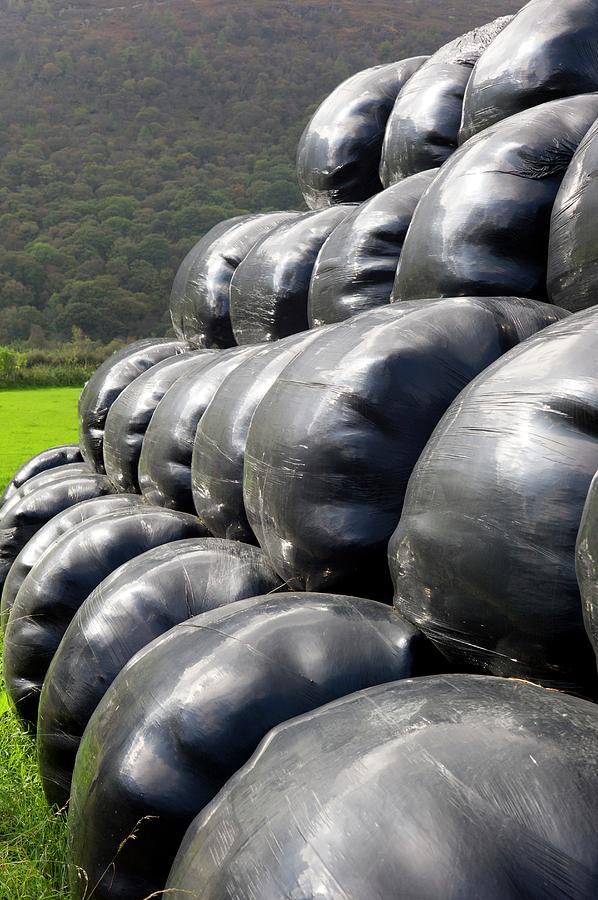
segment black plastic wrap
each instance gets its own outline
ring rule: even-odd
[[[91,517],[137,505],[142,502],[141,498],[131,495],[122,494],[120,495],[107,495],[81,501],[65,509],[46,522],[27,542],[14,561],[6,577],[2,591],[2,609],[5,616],[9,614],[17,594],[26,576],[45,552],[62,534]]]
[[[598,304],[598,122],[590,130],[579,146],[561,184],[552,212],[548,261],[548,293],[552,302],[574,312]]]
[[[93,712],[118,674],[137,652],[174,626],[202,613],[245,599],[276,591],[282,584],[259,549],[239,543],[208,538],[174,542],[143,554],[117,569],[90,594],[71,622],[52,661],[42,690],[38,720],[38,760],[47,799],[60,807],[67,803],[76,753],[83,733]]]
[[[584,508],[576,544],[576,573],[582,599],[582,605],[586,631],[591,642],[598,661],[598,472],[591,483]]]
[[[114,682],[89,723],[77,757],[69,819],[71,861],[97,887],[93,898],[140,900],[163,887],[177,848],[191,820],[250,756],[262,738],[274,725],[363,687],[437,670],[438,660],[430,644],[390,609],[372,601],[330,595],[283,594],[240,601],[223,609],[208,612],[174,628],[140,652]],[[76,879],[73,896],[84,897],[85,881]],[[137,837],[117,849],[134,828]],[[261,802],[257,796],[253,811],[260,815]]]
[[[5,634],[3,664],[7,691],[21,719],[32,727],[36,726],[40,691],[51,660],[73,616],[86,598],[97,585],[120,565],[150,549],[180,539],[205,536],[205,530],[196,518],[183,513],[140,505],[140,507],[108,513],[85,521],[62,535],[38,561],[26,577],[15,599]]]
[[[280,227],[255,247],[237,269],[231,283],[231,321],[236,340],[239,345],[272,341],[305,331],[309,328],[308,313],[308,301],[310,282],[317,256],[327,238],[355,209],[354,205],[346,204],[305,214],[296,220]]]
[[[397,897],[418,900],[518,900],[529,898],[589,900],[598,895],[598,867],[595,838],[598,821],[598,708],[592,703],[523,683],[477,676],[455,675],[408,680],[365,690],[272,730],[249,762],[226,786],[188,830],[171,872],[165,896],[177,900],[287,900],[291,898],[386,900]]]
[[[288,366],[259,405],[250,427],[245,454],[244,499],[249,523],[277,572],[292,589],[337,591],[390,600],[392,593],[386,558],[388,541],[398,522],[409,476],[431,433],[454,398],[481,371],[517,343],[562,316],[556,307],[514,298],[460,298],[381,307],[328,329]]]
[[[104,433],[103,455],[106,472],[117,491],[139,493],[138,468],[143,440],[153,414],[158,404],[168,389],[182,376],[195,368],[198,359],[215,357],[208,350],[182,353],[161,362],[134,380],[120,395],[110,408],[106,421]]]
[[[172,321],[176,333],[200,347],[229,348],[236,344],[231,326],[229,306],[231,280],[237,267],[256,244],[278,226],[299,216],[299,212],[274,212],[235,219],[223,224],[230,226],[220,230],[222,226],[217,226],[194,247],[183,262],[174,281],[170,304]]]
[[[202,236],[186,255],[176,272],[171,291],[169,308],[171,321],[176,335],[193,343],[201,340],[200,326],[196,319],[195,308],[196,299],[192,289],[188,291],[188,284],[191,289],[194,279],[192,274],[197,267],[202,268],[206,257],[209,253],[212,244],[219,242],[227,232],[237,226],[254,220],[255,215],[248,214],[236,216],[220,222]]]
[[[37,475],[69,464],[81,463],[83,459],[78,445],[72,444],[65,444],[48,449],[41,452],[30,459],[18,469],[0,497],[0,507],[12,497],[23,484]]]
[[[442,420],[421,456],[410,482],[400,522],[389,546],[389,559],[395,585],[395,603],[405,617],[420,625],[455,667],[472,666],[488,673],[537,680],[551,687],[595,695],[597,686],[594,660],[582,619],[582,608],[575,572],[575,542],[589,485],[598,467],[598,383],[595,372],[598,355],[598,307],[567,318],[513,350],[468,387]]]
[[[4,585],[10,570],[16,559],[25,546],[44,525],[64,510],[86,500],[109,494],[112,489],[107,477],[91,472],[64,472],[61,478],[48,478],[59,470],[52,470],[34,477],[19,489],[0,511],[0,590],[2,594],[0,621],[2,628],[6,627],[13,599],[9,593],[4,595]]]
[[[62,480],[66,477],[82,475],[96,474],[85,461],[76,463],[65,463],[64,465],[43,471],[26,480],[11,496],[3,505],[0,511],[0,515],[4,514],[8,509],[27,496],[41,487]]]
[[[224,380],[234,369],[260,348],[252,347],[224,351],[216,357],[199,360],[196,368],[181,377],[166,393],[156,408],[143,440],[138,472],[141,491],[148,501],[156,505],[190,512],[194,512],[191,469],[194,440],[198,425],[204,412]]]
[[[555,101],[523,112],[487,130],[470,141],[449,159],[418,205],[403,247],[393,294],[394,299],[411,300],[433,296],[480,295],[520,295],[542,300],[547,299],[546,279],[551,210],[565,172],[578,145],[598,115],[598,93]]]
[[[256,541],[246,516],[243,498],[243,481],[245,450],[248,432],[256,408],[285,367],[318,336],[315,332],[308,332],[304,335],[296,335],[267,346],[238,366],[222,383],[201,419],[195,437],[192,460],[192,486],[195,509],[200,519],[214,536],[252,543]]]
[[[526,109],[555,99],[598,90],[598,0],[532,0],[515,17],[490,46],[476,66],[465,93],[460,143],[493,124]]]
[[[315,209],[346,202],[362,202],[382,189],[379,173],[380,160],[386,125],[399,91],[426,60],[425,55],[403,60],[399,62],[370,68],[357,73],[342,83],[322,102],[305,129],[299,143],[297,158],[297,168],[299,184],[308,207]]]
[[[412,77],[400,93],[388,120],[382,152],[380,170],[381,181],[387,187],[416,173],[441,166],[457,148],[462,117],[464,93],[474,66],[492,42],[514,17],[506,16],[471,31],[447,44],[430,57]]]
[[[309,291],[308,315],[310,327],[336,323],[373,308],[389,304],[402,247],[417,204],[439,171],[435,169],[413,176],[376,195],[358,208],[335,228],[322,247],[313,270]]]
[[[85,386],[79,400],[79,441],[83,458],[97,471],[104,474],[103,451],[103,440],[106,417],[111,406],[124,389],[141,374],[164,359],[183,352],[189,348],[185,342],[167,339],[144,339],[126,347],[109,357],[95,372]]]

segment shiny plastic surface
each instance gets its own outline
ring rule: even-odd
[[[103,454],[106,473],[117,491],[139,493],[138,469],[143,440],[153,414],[158,404],[168,389],[182,376],[195,368],[198,360],[214,356],[208,350],[182,353],[159,363],[137,378],[123,391],[110,408],[105,424]]]
[[[380,171],[381,182],[387,187],[416,173],[441,166],[457,148],[463,108],[463,97],[474,66],[485,51],[511,20],[513,16],[506,16],[471,31],[447,44],[435,53],[411,78],[400,93],[388,120],[382,152]]]
[[[5,633],[3,664],[7,691],[21,719],[33,728],[36,724],[40,691],[51,660],[73,616],[86,598],[97,585],[120,565],[150,549],[180,539],[205,536],[205,530],[194,516],[142,505],[137,508],[108,513],[85,521],[66,532],[44,553],[26,577],[16,597]]]
[[[237,269],[231,284],[231,321],[236,340],[239,345],[273,341],[308,329],[308,299],[310,283],[316,259],[325,241],[339,224],[356,208],[346,204],[305,214],[298,219],[278,228],[256,246]]]
[[[362,202],[382,189],[379,173],[380,160],[386,125],[399,91],[426,60],[425,55],[367,69],[352,76],[335,89],[321,104],[308,124],[299,142],[297,161],[298,181],[308,207],[315,209],[347,202]]]
[[[254,543],[256,539],[247,520],[243,498],[243,476],[246,441],[252,418],[258,405],[284,369],[316,336],[316,332],[308,332],[304,335],[296,335],[267,346],[241,364],[224,380],[201,418],[194,440],[192,462],[192,485],[194,506],[198,516],[212,534],[218,537]]]
[[[389,601],[392,593],[386,558],[388,541],[398,522],[409,476],[431,433],[454,398],[472,378],[517,343],[561,316],[555,307],[515,298],[461,298],[382,307],[329,328],[288,366],[259,405],[250,427],[245,454],[244,501],[250,525],[273,565],[290,589],[350,592]]]
[[[370,309],[389,303],[403,243],[416,207],[424,192],[431,184],[438,171],[434,169],[411,177],[376,195],[358,208],[335,228],[323,245],[314,267],[309,290],[308,316],[310,327],[339,322]]]
[[[196,368],[179,378],[166,393],[156,408],[143,440],[138,472],[141,491],[149,502],[157,505],[194,513],[191,473],[193,445],[197,428],[203,414],[225,377],[259,348],[245,348],[225,351],[215,357],[198,360]]]
[[[525,898],[573,898],[587,900],[598,895],[598,866],[594,843],[598,820],[598,709],[594,704],[523,683],[473,676],[455,675],[417,679],[371,688],[276,728],[267,736],[248,764],[231,780],[188,831],[170,875],[166,897],[178,900],[283,900],[294,898],[381,900],[400,897],[421,900],[521,900]]]
[[[471,140],[449,159],[418,206],[403,247],[393,294],[394,299],[411,300],[432,296],[481,295],[507,294],[547,300],[546,279],[551,210],[565,172],[578,145],[598,115],[598,93],[555,101],[523,112],[488,129]]]
[[[109,357],[94,373],[85,386],[79,400],[79,441],[83,458],[97,471],[104,474],[103,451],[103,440],[106,417],[111,406],[123,390],[136,378],[152,366],[164,359],[185,351],[189,346],[183,342],[166,339],[144,339],[126,347]]]
[[[591,484],[584,508],[576,544],[576,573],[582,599],[582,606],[586,631],[591,642],[598,661],[598,472]]]
[[[225,348],[234,346],[236,342],[232,332],[229,311],[229,297],[231,280],[236,269],[255,244],[279,225],[299,216],[298,212],[275,212],[232,219],[215,227],[194,246],[181,265],[174,282],[170,302],[171,316],[175,332],[199,347]]]
[[[500,120],[532,107],[555,99],[598,90],[598,0],[533,0],[521,10],[487,50],[475,68],[465,93],[460,143]]]
[[[212,244],[218,243],[229,231],[237,226],[254,220],[256,216],[247,214],[233,217],[218,223],[204,235],[198,241],[185,256],[176,273],[171,291],[169,308],[171,320],[175,334],[181,339],[187,340],[191,343],[201,342],[201,327],[197,319],[195,309],[196,297],[193,291],[193,272],[197,269],[202,271],[205,259],[209,255]]]
[[[489,673],[541,681],[547,686],[594,695],[597,688],[595,662],[582,620],[582,608],[575,573],[575,544],[589,484],[598,468],[598,385],[595,373],[598,354],[598,307],[567,318],[514,349],[468,387],[442,420],[421,456],[410,481],[401,520],[389,546],[389,558],[395,586],[395,603],[405,617],[418,624],[433,639],[455,667],[472,666]]]
[[[72,444],[66,444],[44,450],[30,459],[18,469],[0,497],[0,507],[15,494],[18,489],[28,480],[43,472],[58,468],[68,464],[81,463],[83,459],[78,445]]]
[[[179,844],[191,820],[248,758],[271,727],[343,695],[373,684],[437,670],[438,659],[427,642],[388,607],[367,600],[329,595],[284,594],[245,600],[180,624],[139,653],[116,679],[93,716],[83,738],[75,767],[69,822],[72,864],[85,871],[90,884],[99,883],[93,898],[140,900],[163,887]],[[112,867],[119,846],[135,827],[136,839],[123,845]],[[84,896],[84,882],[76,880],[74,897]],[[262,800],[256,796],[253,808],[259,816]]]
[[[580,144],[565,175],[555,201],[552,212],[548,261],[548,294],[552,302],[574,312],[598,304],[598,124],[595,124]]]
[[[142,502],[141,498],[129,494],[102,496],[76,503],[51,518],[31,537],[17,556],[6,577],[2,591],[2,609],[5,616],[9,614],[17,594],[25,578],[43,554],[62,534],[91,517],[137,505]]]
[[[282,584],[259,549],[239,543],[208,538],[174,542],[145,553],[120,567],[101,583],[84,602],[69,626],[52,661],[42,690],[38,720],[38,760],[47,799],[60,807],[67,803],[76,753],[83,733],[93,712],[118,674],[137,652],[174,626],[202,613],[248,598],[277,591]]]
[[[111,493],[112,488],[107,478],[92,472],[63,472],[61,477],[57,477],[59,470],[52,470],[41,474],[27,481],[0,510],[0,590],[2,594],[0,621],[2,628],[6,627],[13,600],[10,593],[4,594],[5,581],[17,557],[26,545],[43,526],[61,512],[83,501]],[[72,466],[60,467],[66,469]]]
[[[3,505],[0,515],[2,514],[16,503],[41,487],[72,476],[81,475],[97,474],[84,462],[78,462],[76,463],[65,463],[64,465],[43,471],[26,480],[11,496]]]

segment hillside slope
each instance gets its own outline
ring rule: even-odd
[[[517,9],[520,0],[339,0],[333,4],[314,0],[163,0],[128,3],[91,0],[0,0],[2,23],[0,47],[0,343],[28,340],[35,344],[69,335],[75,325],[94,338],[128,337],[161,332],[167,327],[166,307],[172,276],[181,258],[196,239],[218,220],[239,212],[301,205],[294,172],[295,147],[301,130],[317,103],[343,78],[365,66],[430,51],[471,26]]]

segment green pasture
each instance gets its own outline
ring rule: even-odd
[[[0,491],[18,468],[33,455],[54,445],[75,441],[77,436],[77,402],[81,389],[76,387],[18,390],[0,390]]]
[[[68,896],[65,859],[66,829],[63,815],[50,811],[45,802],[35,762],[35,746],[32,738],[22,732],[10,709],[0,680],[0,899],[5,900],[64,900]],[[0,485],[2,489],[17,468],[34,454],[51,446],[75,440],[77,431],[76,410],[80,388],[48,388],[37,390],[16,390],[0,391]]]
[[[10,710],[0,680],[0,897],[4,900],[64,900],[68,897],[66,859],[66,846],[67,836],[64,816],[49,809],[44,798],[35,760],[35,745],[33,739],[22,732],[16,719]]]

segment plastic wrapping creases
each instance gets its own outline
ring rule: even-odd
[[[306,127],[299,143],[297,158],[297,171],[299,183],[307,205],[315,209],[346,202],[362,202],[382,189],[379,173],[380,158],[386,125],[398,93],[428,57],[421,56],[382,66],[373,67],[357,73],[338,86],[321,104]]]
[[[279,225],[298,217],[298,212],[275,212],[234,218],[216,226],[195,245],[182,263],[175,278],[170,300],[171,319],[176,333],[196,346],[208,348],[226,348],[234,346],[236,342],[231,327],[229,309],[230,283],[236,269],[254,245]]]
[[[152,366],[164,359],[185,351],[189,346],[184,342],[166,339],[144,339],[124,348],[107,359],[94,373],[86,384],[81,394],[78,405],[79,423],[79,442],[82,455],[89,465],[101,474],[105,473],[103,458],[103,435],[107,414],[112,404],[126,387],[136,378]]]
[[[2,628],[6,628],[14,598],[10,591],[4,592],[5,582],[16,559],[26,545],[43,526],[61,512],[83,501],[111,493],[112,488],[106,477],[90,471],[86,465],[72,464],[41,473],[25,483],[0,510],[0,588],[2,592],[1,615]]]
[[[416,173],[441,166],[457,148],[462,116],[464,93],[475,65],[486,50],[511,20],[512,16],[506,16],[471,31],[445,45],[428,59],[414,74],[399,94],[387,124],[381,158],[380,177],[383,184],[387,187]]]
[[[36,726],[40,691],[50,663],[70,622],[80,606],[95,587],[117,567],[148,550],[178,539],[205,536],[206,532],[195,517],[173,511],[144,506],[121,510],[89,519],[62,535],[35,564],[24,580],[16,597],[5,633],[3,661],[7,691],[20,718],[33,730]]]
[[[72,773],[79,742],[93,712],[118,674],[136,653],[174,626],[210,610],[226,606],[242,599],[276,591],[282,585],[260,550],[237,542],[209,538],[176,541],[144,553],[122,566],[101,582],[80,607],[64,636],[50,666],[41,695],[38,725],[38,761],[47,799],[61,808],[68,801]]]
[[[575,573],[575,544],[590,483],[598,468],[598,383],[594,364],[598,354],[598,307],[568,317],[515,348],[469,386],[448,411],[425,448],[411,477],[400,522],[388,548],[397,608],[430,636],[454,666],[471,666],[490,674],[531,679],[557,689],[597,696],[598,683],[592,649],[584,629],[580,596]]]
[[[194,512],[191,471],[193,446],[198,425],[214,395],[228,374],[260,348],[257,347],[231,349],[210,357],[198,359],[192,369],[180,377],[164,395],[158,404],[143,438],[138,470],[139,482],[142,493],[150,503],[187,512]]]
[[[237,366],[223,381],[200,420],[193,445],[192,466],[192,485],[194,506],[199,517],[211,533],[217,537],[254,543],[256,539],[247,520],[243,499],[243,477],[246,441],[253,414],[267,392],[287,365],[319,335],[312,331],[284,339],[268,345]]]
[[[103,454],[106,472],[117,491],[139,493],[138,467],[144,437],[156,407],[168,389],[182,376],[196,367],[197,361],[212,356],[215,351],[195,351],[182,353],[162,361],[134,380],[120,395],[111,406],[106,419],[104,434]]]
[[[562,180],[577,147],[598,115],[598,93],[550,102],[518,114],[486,130],[468,142],[447,161],[417,207],[403,247],[393,292],[394,300],[413,300],[432,296],[489,295],[505,294],[548,300],[546,282],[551,211]]]
[[[552,210],[548,256],[548,294],[552,302],[574,312],[595,305],[598,299],[598,122],[589,131],[579,146],[563,179]]]
[[[303,215],[298,219],[276,229],[253,249],[237,269],[231,283],[231,321],[236,340],[240,345],[274,341],[309,329],[308,302],[310,282],[318,254],[326,240],[354,209],[353,205],[343,204]]]
[[[294,716],[371,684],[437,671],[438,660],[428,642],[389,608],[368,600],[331,595],[281,594],[249,599],[204,614],[174,628],[145,648],[113,682],[87,727],[76,759],[69,817],[72,864],[86,872],[98,900],[139,900],[164,887],[170,866],[184,832],[197,813],[250,756],[270,728]],[[84,884],[73,880],[74,897],[83,897]],[[136,840],[121,843],[135,827]],[[114,868],[108,865],[121,845]]]
[[[137,505],[142,502],[140,498],[129,494],[114,495],[107,494],[86,500],[81,500],[50,518],[27,542],[14,561],[5,580],[2,592],[2,607],[5,617],[9,614],[17,594],[26,576],[49,547],[65,532],[94,516]],[[101,476],[95,476],[91,486],[97,483]]]
[[[389,305],[362,314],[322,331],[283,371],[261,401],[251,421],[245,449],[244,502],[250,526],[279,575],[293,589],[354,593],[390,602],[392,590],[387,563],[387,543],[398,522],[409,477],[432,432],[455,397],[477,375],[518,342],[567,314],[553,306],[515,298],[476,298],[472,297]]]
[[[366,311],[389,303],[399,260],[406,234],[418,203],[439,171],[435,169],[411,177],[381,192],[359,207],[334,229],[321,248],[314,267],[309,288],[308,314],[310,328],[336,323]]]
[[[598,90],[598,0],[531,0],[495,40],[478,62],[466,89],[460,138],[460,144],[497,122],[521,111],[555,99]]]
[[[415,898],[446,898],[448,886],[455,886],[460,900],[502,900],[526,897],[595,897],[598,891],[595,833],[598,826],[598,769],[596,765],[598,709],[594,704],[519,682],[475,676],[453,675],[416,679],[370,688],[278,727],[267,736],[247,765],[234,776],[188,830],[167,882],[167,896],[180,900],[235,900],[250,894],[263,900],[286,900],[290,897],[363,898],[383,900],[400,895]]]
[[[83,462],[79,446],[75,444],[66,444],[50,448],[37,454],[21,466],[11,479],[0,498],[0,507],[10,499],[23,484],[31,478],[43,472],[69,464]]]

